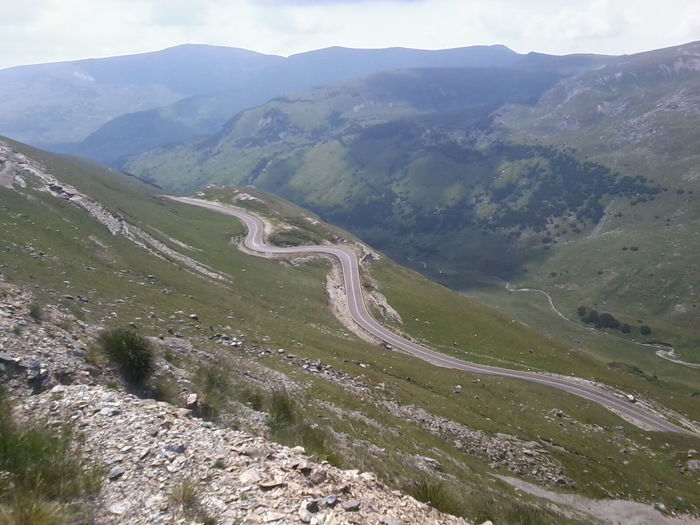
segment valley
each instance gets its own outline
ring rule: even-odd
[[[170,190],[187,193],[208,183],[254,185],[309,208],[401,262],[454,289],[468,290],[494,277],[550,293],[566,316],[574,318],[580,305],[609,313],[628,327],[622,336],[645,343],[664,343],[674,347],[680,359],[695,364],[700,338],[696,323],[697,273],[691,258],[697,247],[697,179],[694,174],[695,150],[676,145],[694,143],[693,133],[681,124],[696,111],[697,76],[692,68],[697,43],[623,58],[609,58],[582,71],[463,68],[406,70],[384,73],[282,97],[241,113],[211,137],[145,153],[127,161],[124,169]],[[640,326],[650,326],[650,334],[640,333]]]
[[[498,45],[439,50],[330,48],[286,57],[217,46],[187,45],[147,54],[0,69],[0,172],[0,418],[0,437],[40,419],[80,457],[86,490],[55,501],[12,481],[15,467],[0,455],[0,521],[29,507],[58,513],[52,523],[409,523],[482,524],[695,523],[700,515],[700,373],[700,326],[697,322],[700,177],[696,174],[700,43],[621,56],[520,54]],[[109,353],[105,341],[128,333],[149,351],[138,381]]]

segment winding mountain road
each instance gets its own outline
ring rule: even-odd
[[[363,296],[357,256],[351,249],[339,246],[321,245],[290,247],[279,247],[266,244],[264,240],[264,224],[260,219],[244,211],[209,201],[187,197],[167,197],[173,200],[235,217],[244,223],[248,230],[244,243],[247,249],[263,256],[278,255],[296,255],[314,253],[330,255],[338,259],[341,265],[348,305],[352,319],[363,329],[396,349],[404,352],[437,366],[473,373],[504,377],[528,381],[562,390],[599,404],[615,412],[622,414],[635,421],[640,428],[652,429],[656,431],[680,433],[697,437],[697,435],[668,421],[662,417],[637,405],[623,399],[619,396],[575,380],[529,372],[525,372],[467,362],[438,352],[409,340],[392,332],[377,322],[369,313]]]

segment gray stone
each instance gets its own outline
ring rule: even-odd
[[[700,460],[688,460],[686,464],[687,469],[692,472],[700,472]]]
[[[119,478],[125,473],[125,469],[121,465],[117,465],[111,469],[107,475],[108,479],[113,480],[115,480]]]
[[[324,482],[327,478],[327,474],[322,470],[314,470],[309,476],[309,480],[312,484],[317,485],[318,485]]]
[[[197,393],[192,393],[187,396],[186,401],[186,407],[191,409],[196,407],[198,403],[198,397]]]
[[[7,353],[2,352],[4,353],[0,353],[0,363],[2,363],[10,365],[17,365],[19,361],[19,359],[14,358],[14,357]]]
[[[417,455],[416,458],[421,462],[426,464],[432,468],[436,470],[441,470],[442,466],[440,462],[436,459],[430,457]]]
[[[182,444],[177,444],[179,445],[168,445],[166,448],[167,451],[173,452],[177,454],[181,454],[185,452],[186,448],[186,446]]]
[[[299,507],[298,511],[298,515],[301,522],[306,523],[310,523],[312,519],[312,515],[310,511],[308,510],[307,509],[307,503],[303,502],[302,502]]]
[[[321,502],[322,505],[327,508],[334,508],[339,502],[339,498],[335,495],[329,495],[322,499]]]
[[[359,501],[352,499],[354,500],[349,500],[342,503],[342,507],[344,511],[350,512],[354,512],[359,511],[361,505]]]
[[[72,350],[72,354],[77,357],[84,357],[88,354],[87,353],[84,349],[76,348]]]

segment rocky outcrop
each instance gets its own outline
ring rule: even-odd
[[[157,257],[182,265],[189,271],[219,282],[231,281],[228,277],[184,254],[171,248],[166,244],[89,197],[70,185],[59,180],[38,163],[0,141],[0,185],[10,189],[23,190],[29,184],[37,190],[49,193],[55,197],[68,201],[83,209],[109,230],[112,235],[121,235]]]
[[[404,523],[464,524],[464,520],[443,514],[378,482],[373,474],[342,470],[310,459],[301,447],[291,449],[239,431],[221,428],[190,416],[190,410],[151,400],[144,400],[99,386],[79,385],[57,385],[48,391],[25,399],[18,407],[18,414],[29,414],[53,427],[69,420],[82,436],[81,450],[90,460],[103,468],[104,483],[100,508],[96,512],[96,523],[113,524],[188,523],[195,519],[211,519],[220,524],[286,524],[297,523],[322,524],[379,524],[392,525]]]
[[[0,382],[13,398],[17,418],[33,422],[44,421],[49,428],[60,428],[67,424],[74,428],[79,453],[91,464],[101,468],[103,485],[93,511],[96,524],[143,524],[208,522],[222,524],[377,524],[392,525],[416,523],[465,524],[464,520],[444,514],[379,482],[373,474],[341,469],[309,458],[301,447],[287,448],[246,432],[220,426],[196,417],[197,394],[188,394],[181,409],[168,403],[137,397],[102,385],[119,383],[111,368],[91,364],[89,345],[100,330],[79,321],[47,304],[40,309],[41,322],[31,317],[32,296],[20,288],[0,282]],[[167,347],[180,339],[167,338],[160,342]]]

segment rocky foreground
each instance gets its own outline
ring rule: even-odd
[[[326,462],[313,461],[300,446],[291,449],[241,431],[221,427],[195,416],[195,411],[150,399],[140,398],[116,389],[113,373],[85,361],[85,343],[96,336],[97,329],[71,318],[52,308],[43,309],[43,322],[37,324],[27,309],[32,297],[21,289],[0,282],[0,381],[14,399],[15,414],[19,419],[58,428],[68,423],[75,432],[77,447],[88,463],[99,468],[104,482],[91,514],[96,524],[149,524],[153,523],[280,524],[465,524],[465,520],[444,514],[378,482],[373,474],[335,468]]]
[[[291,449],[239,431],[219,428],[211,423],[191,417],[189,410],[153,400],[141,399],[98,386],[78,385],[58,385],[46,392],[26,399],[18,407],[20,413],[29,414],[51,426],[70,420],[82,436],[81,450],[91,460],[104,468],[104,482],[95,522],[109,524],[189,523],[195,520],[223,524],[285,524],[290,523],[327,524],[378,524],[393,525],[419,523],[464,524],[464,520],[440,513],[428,506],[383,485],[370,473],[340,470],[325,463],[316,463],[306,456],[302,447]]]

